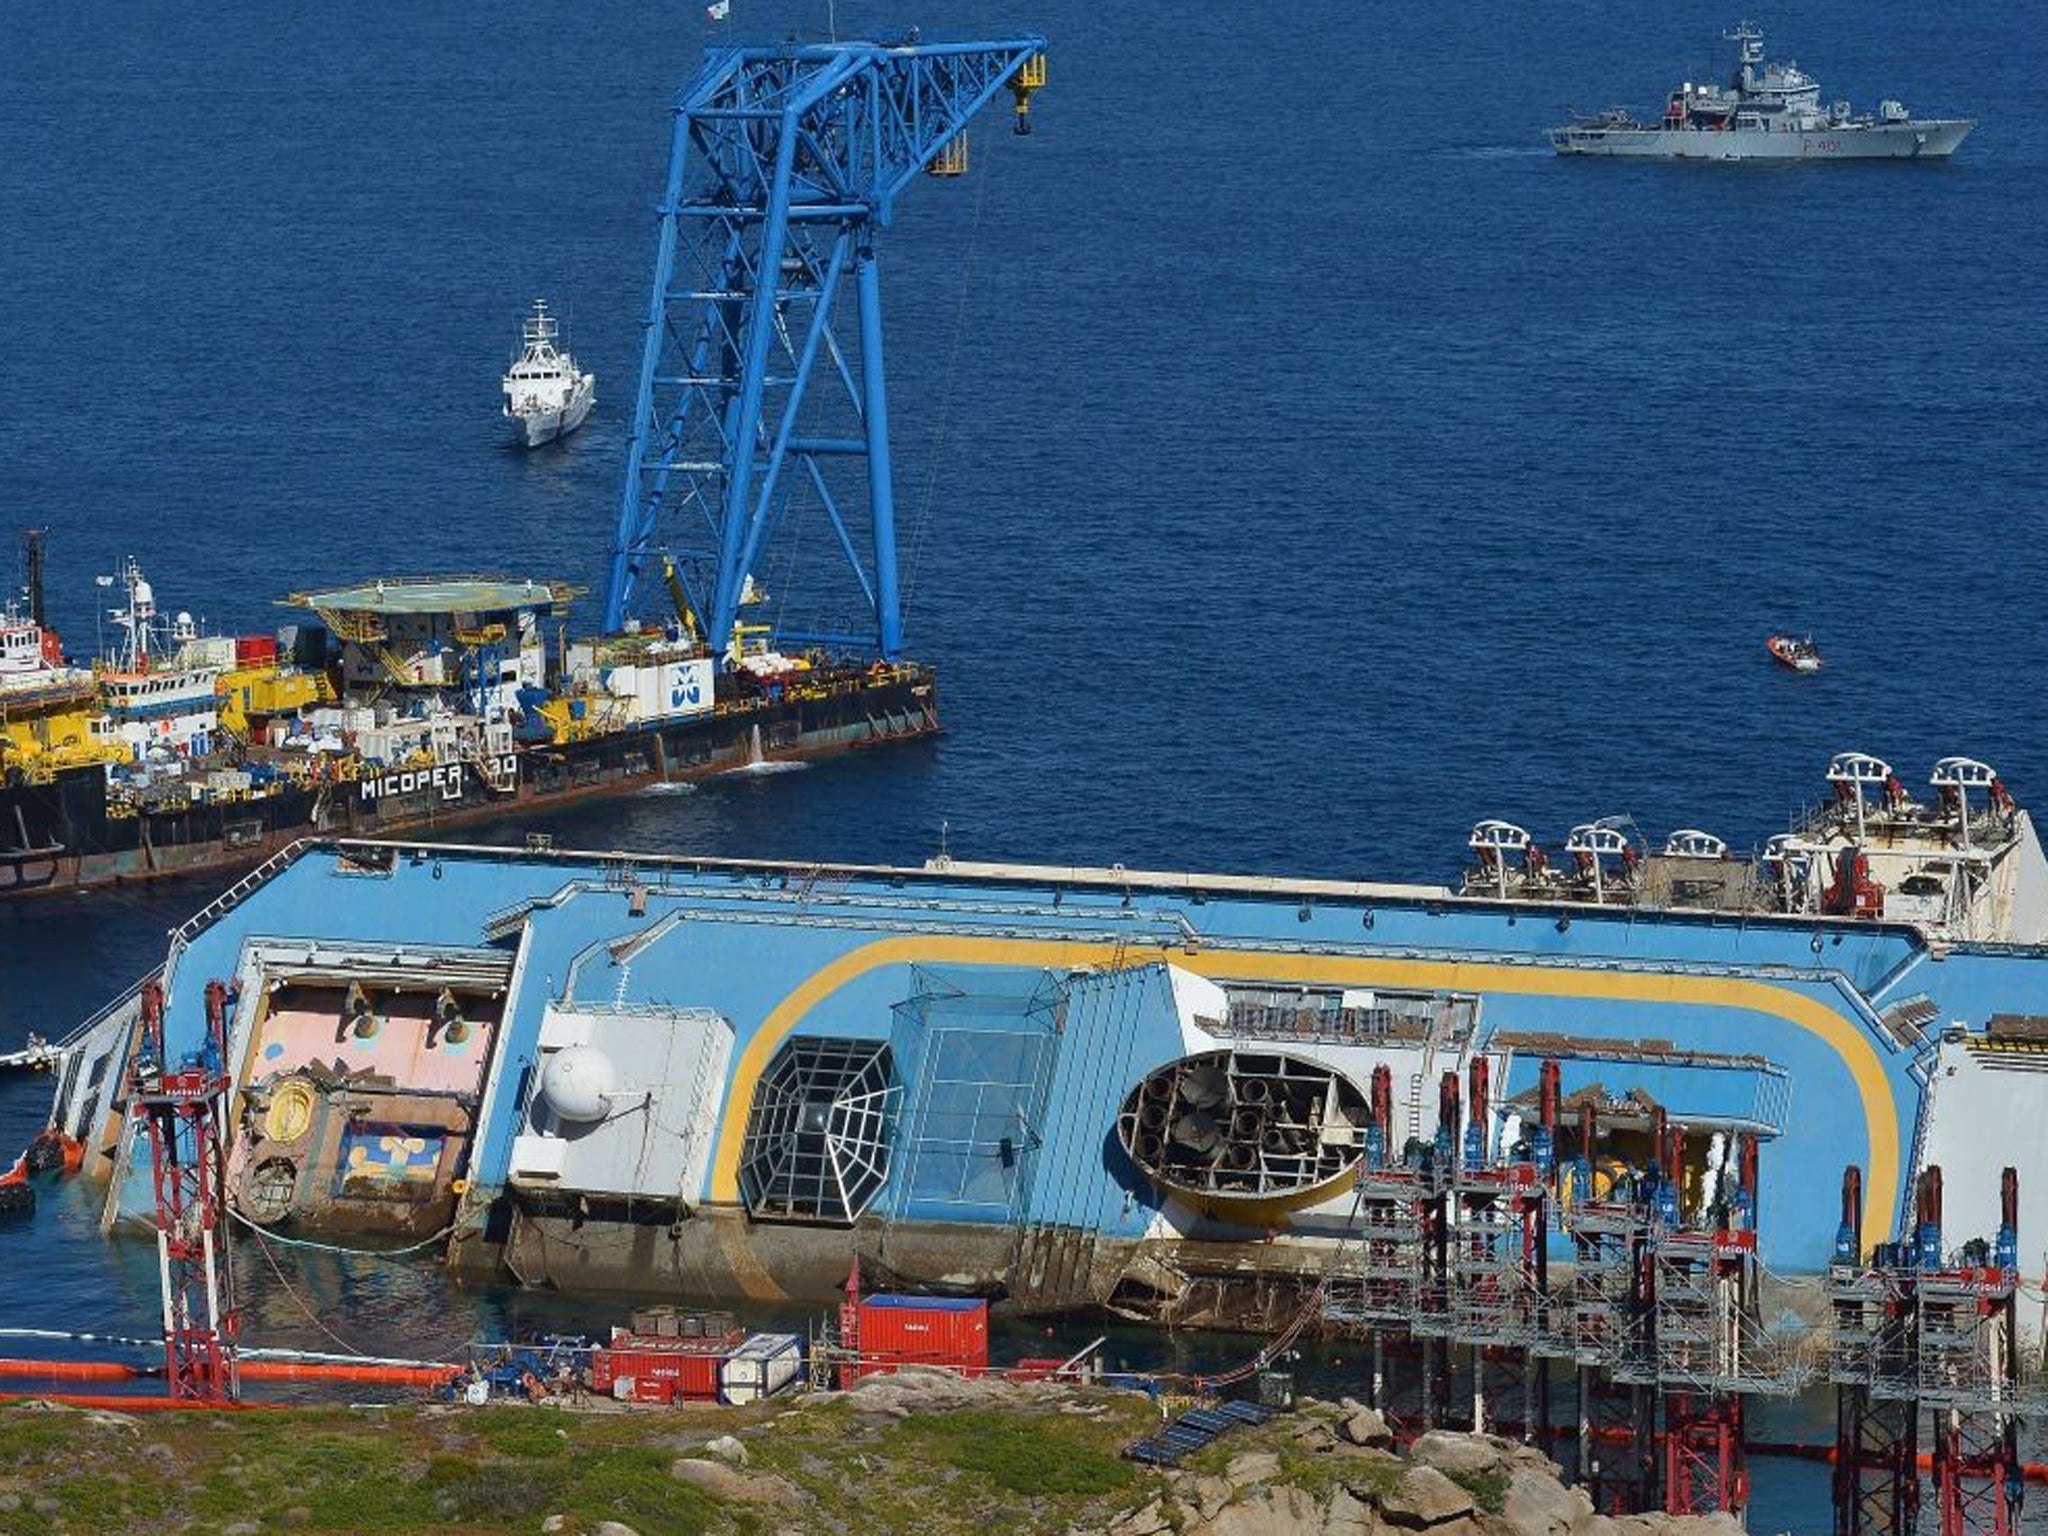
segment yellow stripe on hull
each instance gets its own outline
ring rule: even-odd
[[[1857,1087],[1866,1122],[1870,1202],[1867,1230],[1893,1231],[1901,1175],[1899,1126],[1883,1063],[1874,1045],[1856,1026],[1823,1004],[1772,984],[1738,978],[1573,969],[1470,961],[1437,962],[1389,958],[1218,950],[1163,955],[1176,965],[1202,976],[1431,991],[1457,991],[1727,1008],[1774,1016],[1822,1040],[1842,1060]],[[740,1148],[754,1089],[773,1052],[817,1004],[851,981],[887,965],[942,964],[1068,969],[1130,959],[1133,952],[1097,942],[920,935],[879,939],[838,957],[799,983],[763,1020],[736,1062],[727,1111],[720,1122],[710,1197],[717,1203],[738,1204]]]

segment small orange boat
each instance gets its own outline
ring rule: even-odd
[[[1802,639],[1782,634],[1773,634],[1767,638],[1766,645],[1770,655],[1782,665],[1796,672],[1807,673],[1818,671],[1823,664],[1822,657],[1810,636]]]
[[[34,1190],[28,1181],[28,1160],[24,1154],[6,1173],[0,1173],[0,1221],[32,1215],[35,1209],[36,1199]]]

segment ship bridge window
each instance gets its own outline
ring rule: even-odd
[[[755,1090],[741,1153],[740,1186],[747,1211],[757,1219],[849,1224],[856,1220],[887,1181],[890,1155],[891,1053],[886,1041],[801,1037],[784,1042]]]

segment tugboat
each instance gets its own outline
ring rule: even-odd
[[[1738,66],[1729,85],[1686,82],[1671,92],[1659,122],[1646,125],[1619,108],[1580,118],[1549,133],[1557,154],[1668,159],[1752,160],[1820,160],[1878,158],[1940,159],[1951,155],[1976,125],[1969,119],[1914,119],[1899,100],[1882,100],[1875,117],[1853,115],[1846,99],[1822,107],[1819,84],[1794,63],[1767,60],[1761,31],[1745,22],[1723,36],[1739,48]]]
[[[1773,634],[1767,638],[1766,646],[1772,657],[1782,665],[1796,672],[1811,673],[1820,670],[1823,664],[1822,657],[1810,636],[1803,639],[1781,634]]]
[[[535,300],[534,313],[523,321],[523,350],[502,380],[504,417],[513,423],[518,440],[529,449],[567,436],[586,420],[594,403],[594,374],[579,369],[572,355],[558,348],[559,323],[548,311],[545,300]]]

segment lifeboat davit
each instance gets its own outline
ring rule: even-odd
[[[1782,665],[1797,672],[1808,673],[1819,671],[1823,663],[1821,656],[1810,636],[1804,639],[1774,633],[1766,640],[1767,649],[1773,658]]]

